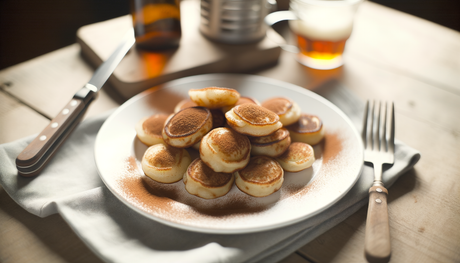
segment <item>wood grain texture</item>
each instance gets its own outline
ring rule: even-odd
[[[16,99],[0,90],[0,144],[11,142],[41,131],[49,122],[49,120],[21,103]]]
[[[77,91],[81,89],[91,77],[93,73],[93,69],[84,61],[80,55],[80,47],[76,44],[69,46],[36,58],[27,62],[16,65],[0,71],[0,85],[3,84],[4,90],[6,92],[34,110],[50,119],[56,116]],[[98,94],[98,98],[89,108],[85,117],[93,116],[116,107],[124,101],[119,95],[108,88],[109,84],[106,83]]]
[[[141,49],[133,48],[114,71],[113,75],[109,80],[115,90],[125,98],[129,98],[147,89],[165,82],[188,76],[210,73],[230,73],[245,72],[276,63],[280,54],[281,50],[277,43],[283,43],[283,41],[272,29],[268,29],[269,38],[265,38],[255,43],[240,45],[234,45],[216,42],[208,39],[199,32],[200,18],[200,1],[181,1],[181,9],[188,12],[181,12],[182,37],[178,48],[166,50],[145,52]],[[91,64],[98,66],[110,55],[126,31],[132,27],[132,17],[128,15],[122,17],[82,27],[77,33],[77,42],[82,46],[82,52]]]
[[[251,73],[289,82],[314,91],[320,84],[332,79],[337,80],[363,100],[370,99],[394,100],[396,109],[396,138],[421,152],[422,158],[413,170],[406,173],[389,189],[388,206],[392,254],[390,262],[460,262],[460,205],[457,200],[460,195],[460,161],[460,123],[457,116],[460,111],[459,60],[460,33],[370,2],[365,2],[359,10],[353,35],[347,44],[345,55],[345,66],[334,70],[323,71],[306,68],[295,61],[295,54],[283,52],[276,66],[254,71]],[[81,58],[79,45],[73,45],[27,62],[0,71],[0,143],[8,142],[40,131],[60,110],[73,95],[92,75],[93,69]],[[82,262],[99,262],[98,258],[81,242],[58,215],[40,219],[27,213],[0,189],[0,262]],[[286,258],[285,262],[294,262],[307,258],[312,262],[366,262],[364,252],[367,206]],[[91,116],[116,107],[124,101],[105,87],[86,115]],[[280,25],[283,35],[290,40],[291,35],[285,26]]]
[[[387,200],[388,192],[386,188],[379,186],[373,186],[369,191],[368,214],[367,214],[365,238],[365,255],[367,260],[371,263],[384,263],[390,261],[391,251],[389,223]]]

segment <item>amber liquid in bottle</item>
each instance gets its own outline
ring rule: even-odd
[[[180,41],[181,35],[180,12],[180,4],[179,0],[131,0],[131,12],[136,40],[136,44],[139,48],[152,50],[161,49],[173,48],[178,46]]]

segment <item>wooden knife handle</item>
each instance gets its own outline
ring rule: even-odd
[[[28,177],[34,176],[38,174],[48,162],[62,143],[77,125],[86,111],[90,102],[95,98],[95,93],[85,87],[78,91],[73,98],[45,128],[19,155],[16,160],[16,165],[18,169],[18,173],[23,176]]]
[[[390,238],[389,223],[387,201],[388,190],[382,186],[372,186],[369,191],[369,204],[366,224],[365,241],[365,255],[368,262],[387,262],[390,260],[391,252]]]

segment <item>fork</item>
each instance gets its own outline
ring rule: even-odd
[[[391,101],[391,105],[388,108],[386,102],[382,111],[382,102],[377,103],[374,101],[370,110],[369,108],[370,104],[367,100],[363,123],[362,137],[364,145],[364,161],[373,164],[374,172],[374,181],[372,186],[369,190],[369,202],[365,235],[365,253],[366,259],[370,262],[388,262],[391,255],[390,237],[387,200],[388,191],[384,186],[382,179],[382,168],[383,164],[394,164],[394,150],[395,146],[394,141],[395,128],[394,119],[394,105]],[[386,133],[388,128],[389,134]]]

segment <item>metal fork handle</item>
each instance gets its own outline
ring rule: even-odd
[[[369,190],[369,204],[366,224],[365,241],[365,255],[367,260],[372,263],[377,262],[389,262],[391,255],[390,234],[387,201],[388,190],[382,185],[374,185]]]

